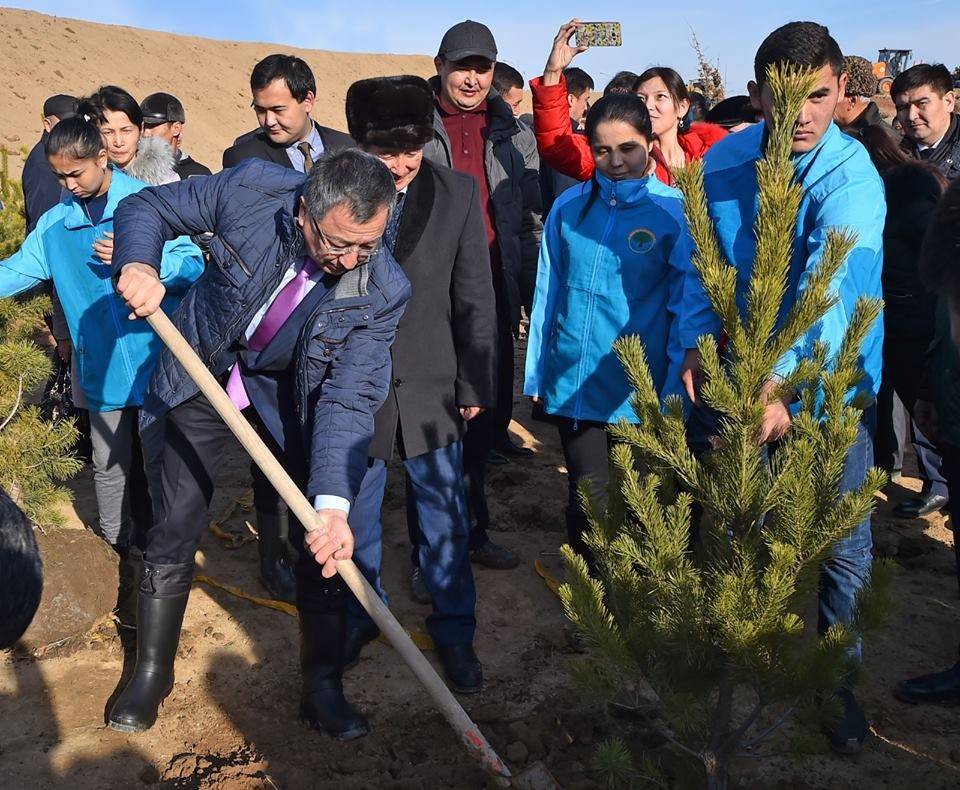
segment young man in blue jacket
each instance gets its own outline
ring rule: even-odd
[[[882,183],[863,146],[841,132],[832,120],[838,100],[844,96],[846,76],[842,71],[843,54],[826,27],[810,22],[794,22],[775,30],[761,45],[755,57],[755,78],[748,86],[753,107],[763,113],[765,122],[718,142],[705,157],[705,183],[710,211],[722,250],[738,271],[738,299],[744,311],[755,254],[754,224],[758,205],[756,163],[762,157],[774,103],[765,75],[773,64],[786,63],[818,69],[818,82],[797,119],[792,148],[797,176],[804,189],[783,311],[793,306],[821,255],[830,228],[847,228],[857,234],[858,242],[837,275],[832,287],[838,298],[836,304],[780,362],[775,373],[785,376],[805,357],[811,356],[815,340],[826,342],[833,354],[839,347],[859,296],[881,297],[882,239],[885,216]],[[866,520],[834,547],[833,555],[821,568],[818,629],[823,634],[833,623],[850,621],[858,592],[869,577],[872,559],[871,521]],[[849,688],[836,691],[844,714],[826,733],[833,747],[845,753],[858,751],[868,730],[867,720]],[[866,410],[857,441],[849,452],[842,485],[846,491],[860,486],[872,462],[872,439],[876,418],[874,406]],[[859,387],[875,398],[880,385],[883,331],[879,320],[865,338],[860,359],[866,375]],[[791,429],[791,397],[772,398],[779,380],[771,380],[762,436],[763,442],[775,442]],[[854,657],[859,660],[859,643]]]
[[[367,734],[367,721],[344,699],[342,685],[346,589],[336,572],[336,561],[351,557],[354,540],[346,519],[365,473],[375,414],[387,395],[391,365],[390,347],[410,289],[408,279],[380,242],[396,201],[395,183],[386,166],[370,155],[351,149],[317,159],[309,175],[256,159],[218,174],[154,188],[128,198],[117,211],[113,268],[118,290],[137,317],[153,314],[164,293],[156,271],[165,239],[211,232],[211,263],[171,319],[237,404],[267,435],[275,453],[321,514],[324,527],[306,536],[303,526],[290,521],[293,544],[302,548],[296,567],[303,686],[299,715],[313,727],[343,741]],[[155,495],[159,511],[145,548],[138,609],[138,651],[135,672],[109,714],[112,728],[139,732],[154,725],[158,707],[173,686],[173,665],[199,543],[229,431],[171,352],[162,351],[143,408],[144,444],[160,444],[162,487]]]

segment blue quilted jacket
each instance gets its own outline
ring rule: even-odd
[[[294,217],[305,175],[266,161],[252,160],[217,174],[147,189],[122,201],[115,215],[114,277],[127,263],[140,262],[158,267],[164,241],[183,235],[214,234],[210,243],[210,265],[171,318],[214,375],[221,376],[236,360],[236,341],[281,280],[283,272],[304,255],[303,238]],[[385,249],[365,265],[358,295],[336,287],[336,277],[324,282],[329,290],[302,329],[295,354],[296,405],[310,451],[308,496],[335,495],[353,502],[366,469],[369,442],[374,432],[374,414],[387,396],[391,367],[390,346],[410,290],[409,282],[392,256]],[[168,349],[162,350],[141,416],[146,423],[197,394],[198,389]]]

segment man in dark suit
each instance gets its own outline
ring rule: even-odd
[[[323,152],[336,152],[356,147],[350,135],[318,125],[310,116],[316,96],[316,79],[306,62],[292,55],[273,54],[257,63],[251,75],[252,104],[260,127],[241,136],[223,153],[223,167],[228,168],[248,159],[263,159],[306,174]],[[287,508],[256,465],[251,466],[260,558],[260,579],[274,599],[294,602],[295,584],[291,563],[294,553],[288,541],[289,519]]]
[[[310,116],[316,96],[316,83],[313,73],[304,60],[291,55],[273,54],[257,63],[251,75],[252,106],[257,116],[259,128],[240,136],[223,155],[223,168],[231,167],[246,159],[253,158],[264,159],[305,173],[325,151],[336,152],[355,145],[350,135],[317,124]]]
[[[476,625],[476,595],[469,554],[470,519],[463,470],[462,441],[468,421],[496,403],[497,319],[488,247],[476,178],[424,160],[423,146],[433,138],[434,97],[429,85],[420,77],[400,76],[362,80],[349,87],[346,103],[348,127],[361,148],[379,157],[392,172],[397,188],[397,209],[383,239],[411,282],[413,294],[401,321],[392,351],[392,384],[386,401],[377,414],[368,470],[349,518],[357,539],[356,562],[381,595],[380,572],[382,527],[380,513],[387,477],[386,465],[396,444],[408,479],[408,492],[419,518],[423,535],[415,550],[434,608],[426,623],[452,689],[465,694],[482,689],[482,670],[472,646]],[[345,664],[357,657],[363,644],[377,635],[376,627],[352,601],[345,648]]]
[[[157,271],[165,239],[211,232],[210,263],[171,318],[239,408],[264,430],[282,463],[316,507],[322,526],[308,536],[295,518],[289,521],[294,544],[303,548],[296,565],[296,601],[301,633],[300,656],[303,683],[300,714],[311,726],[344,741],[367,733],[367,720],[344,699],[341,680],[348,590],[336,572],[336,560],[349,558],[354,543],[347,519],[366,471],[375,413],[388,393],[391,343],[411,286],[380,240],[396,204],[392,177],[380,160],[356,150],[347,150],[318,159],[308,177],[264,161],[251,161],[222,173],[146,189],[124,200],[115,214],[116,237],[112,265],[118,291],[138,316],[151,315],[165,292]],[[158,357],[140,420],[144,444],[159,454],[158,517],[147,537],[139,589],[136,668],[110,713],[110,727],[129,732],[146,730],[155,723],[159,705],[172,688],[174,660],[193,575],[196,553],[230,432],[174,356],[165,348]]]
[[[75,117],[77,108],[77,99],[69,95],[59,94],[48,98],[43,104],[43,132],[40,139],[30,151],[23,168],[22,181],[26,219],[26,233],[32,232],[42,214],[60,201],[61,187],[46,158],[45,145],[50,132],[60,120]]]

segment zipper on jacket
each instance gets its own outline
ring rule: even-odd
[[[596,296],[594,287],[603,254],[606,249],[606,243],[614,224],[615,215],[617,210],[616,188],[614,184],[612,196],[608,204],[610,208],[606,225],[603,234],[595,252],[589,287],[589,295],[580,355],[577,368],[577,395],[574,407],[574,431],[578,426],[578,420],[582,404],[583,388],[583,368],[589,334],[587,330],[591,326]]]
[[[224,237],[219,237],[223,245],[231,254],[247,277],[252,277],[253,273],[248,267],[233,247],[228,243]]]

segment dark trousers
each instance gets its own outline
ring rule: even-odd
[[[589,523],[581,502],[580,488],[585,485],[596,508],[602,507],[609,478],[609,455],[611,442],[606,423],[573,420],[565,417],[555,417],[568,475],[568,503],[566,509],[566,522],[568,543],[592,565],[593,561],[592,555],[583,540],[583,535],[589,528]]]
[[[209,520],[209,508],[215,489],[215,478],[231,433],[205,396],[199,395],[169,411],[163,420],[149,426],[143,436],[144,444],[151,443],[155,451],[147,455],[159,458],[159,492],[154,492],[156,520],[147,535],[144,559],[153,564],[179,564],[192,562]],[[298,586],[307,585],[314,588],[340,589],[341,584],[322,578],[321,568],[307,551],[299,550],[296,571]],[[295,482],[303,486],[306,480],[306,459],[279,457]],[[303,547],[304,527],[290,514],[290,543],[297,548]],[[244,415],[255,420],[254,409],[247,409]]]
[[[884,364],[882,385],[877,400],[878,425],[875,446],[876,463],[888,472],[898,468],[897,457],[902,458],[901,436],[908,432],[917,456],[919,476],[923,482],[923,492],[937,495],[950,496],[947,482],[941,470],[942,460],[935,445],[919,429],[913,419],[913,410],[917,397],[917,390],[922,374],[927,343],[923,340],[899,339],[891,333],[884,340],[883,360]],[[906,421],[897,408],[897,397],[907,412]],[[896,423],[902,420],[907,424],[902,427]]]
[[[941,469],[947,481],[947,485],[955,490],[960,490],[960,447],[946,443],[939,445],[942,461]],[[958,585],[960,585],[960,528],[957,521],[960,516],[960,503],[953,498],[948,506],[951,528],[953,532],[955,553],[957,568]]]
[[[427,619],[427,629],[436,645],[472,644],[476,627],[476,590],[469,558],[468,537],[470,524],[463,472],[462,446],[459,441],[446,447],[404,460],[407,483],[407,506],[415,508],[421,531],[416,537],[417,564],[422,568],[425,585],[433,599],[433,612]],[[386,595],[381,586],[382,533],[381,510],[387,479],[387,468],[384,460],[372,459],[350,514],[350,520],[356,543],[354,560],[377,592],[386,602]],[[348,614],[351,623],[366,630],[376,627],[355,600],[349,603]]]

